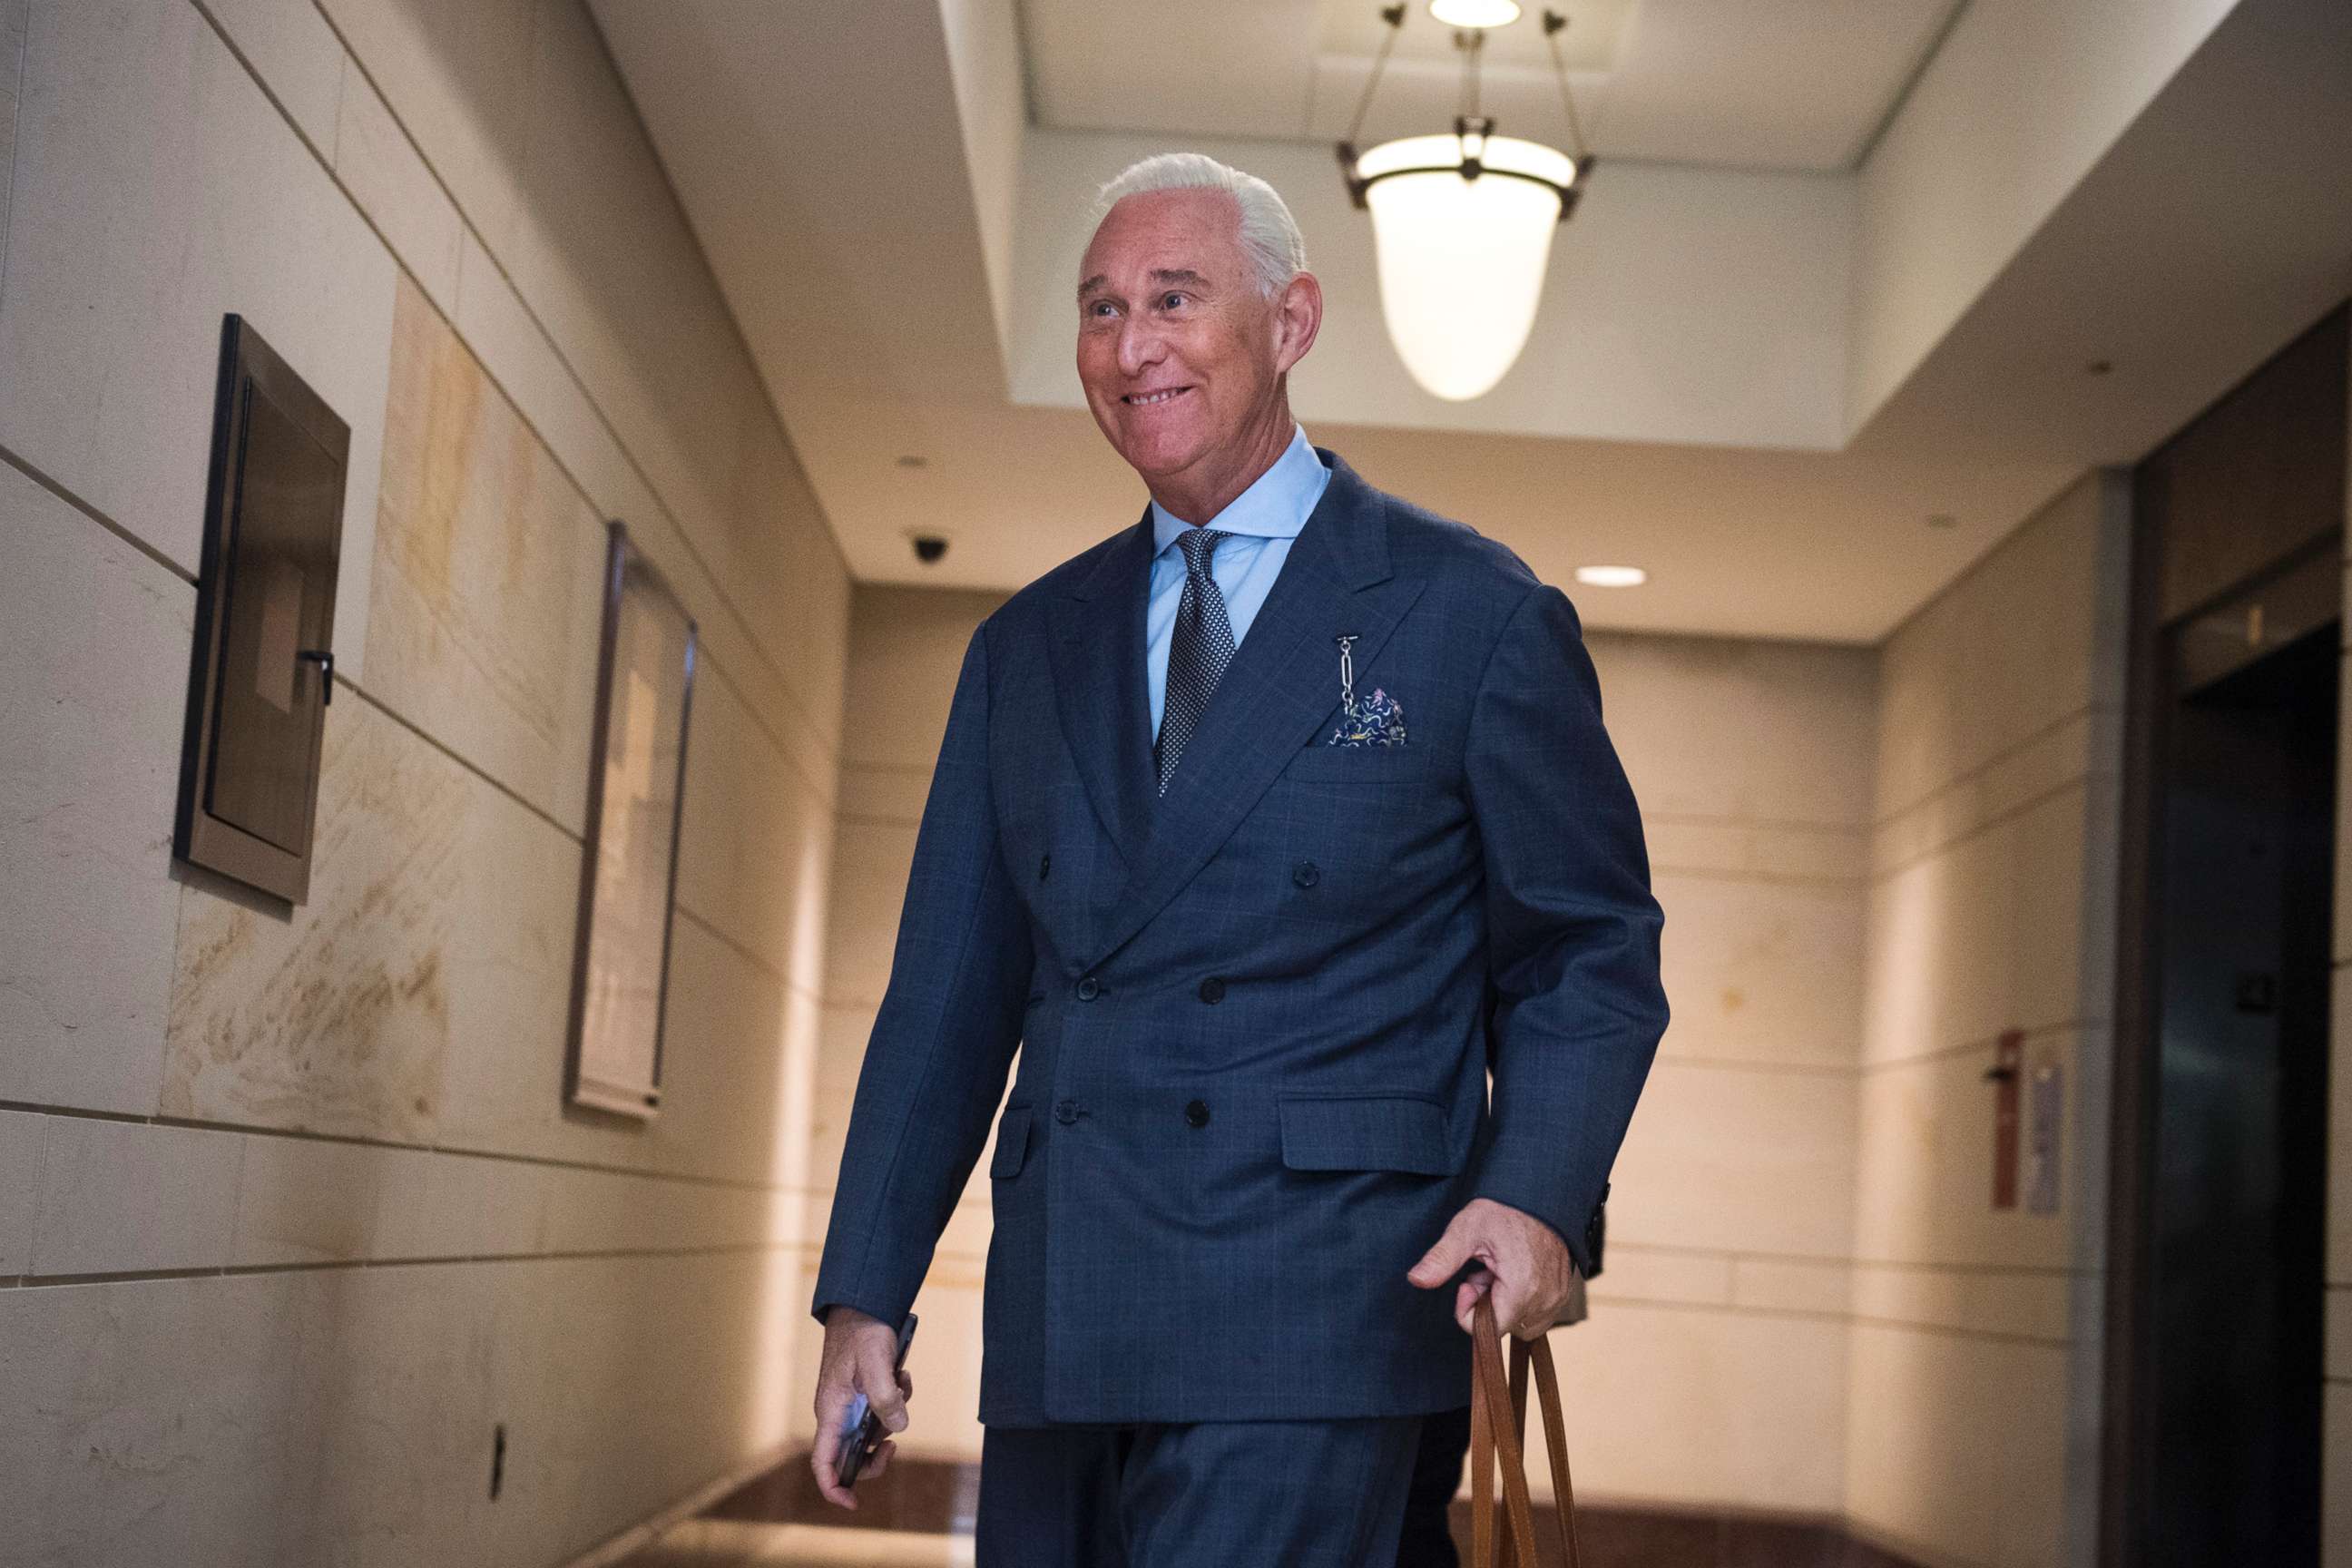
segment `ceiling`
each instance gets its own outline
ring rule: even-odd
[[[1580,563],[1632,561],[1653,574],[1642,589],[1576,594],[1594,626],[1871,643],[1883,637],[2089,466],[2136,458],[2352,289],[2352,10],[2335,0],[2132,0],[2178,36],[2117,41],[2116,0],[1952,5],[1936,0],[1594,0],[1569,28],[1578,96],[1606,163],[1559,244],[1537,338],[1493,396],[1444,405],[1414,389],[1384,343],[1366,232],[1339,190],[1327,141],[1380,30],[1370,5],[1240,0],[873,0],[847,27],[838,8],[762,0],[590,0],[847,558],[860,581],[1013,589],[1133,520],[1145,497],[1084,413],[1071,376],[1067,293],[1093,184],[1143,151],[1193,144],[1267,174],[1293,200],[1331,305],[1323,339],[1293,384],[1307,431],[1373,479],[1509,542],[1547,579],[1566,584]],[[2000,157],[2053,147],[2065,177],[2025,205]],[[1451,47],[1416,3],[1400,44],[1443,64]],[[1527,21],[1489,63],[1492,104],[1536,29]],[[2068,40],[1995,26],[2073,26],[2086,54],[2068,62]],[[946,559],[919,565],[914,533],[947,534]],[[1967,129],[1936,152],[1928,109]],[[1522,120],[1543,127],[1549,63]],[[1392,63],[1381,103],[1412,73]],[[1428,101],[1451,113],[1450,77]]]
[[[1848,171],[1873,137],[1961,1],[1958,0],[1580,0],[1558,6],[1570,21],[1558,37],[1591,151],[1605,158],[1814,172]],[[1033,112],[1045,128],[1331,142],[1347,132],[1384,36],[1380,0],[1197,0],[1177,8],[1161,0],[1019,0]],[[1367,142],[1448,124],[1457,107],[1463,70],[1453,31],[1412,4],[1363,128]],[[1559,138],[1566,123],[1549,50],[1537,22],[1541,0],[1528,0],[1521,21],[1489,33],[1481,78],[1485,108],[1514,134]],[[1166,47],[1171,20],[1216,47]]]

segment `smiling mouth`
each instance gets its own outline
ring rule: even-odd
[[[1124,395],[1120,400],[1130,406],[1146,407],[1161,405],[1192,390],[1189,386],[1181,386],[1144,394]]]

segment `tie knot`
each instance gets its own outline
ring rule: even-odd
[[[1187,529],[1178,536],[1178,542],[1185,558],[1188,574],[1206,576],[1212,553],[1216,544],[1229,534],[1202,527],[1194,526]]]

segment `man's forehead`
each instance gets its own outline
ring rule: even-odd
[[[1082,289],[1144,282],[1212,280],[1237,271],[1242,264],[1237,210],[1226,194],[1203,188],[1146,193],[1124,198],[1105,216],[1089,244],[1081,265]]]

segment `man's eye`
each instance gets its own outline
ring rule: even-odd
[[[1105,317],[1114,312],[1116,307],[1108,300],[1097,300],[1089,303],[1086,312],[1092,317]]]
[[[1161,305],[1163,309],[1176,310],[1188,297],[1180,291],[1171,291],[1161,297]]]

